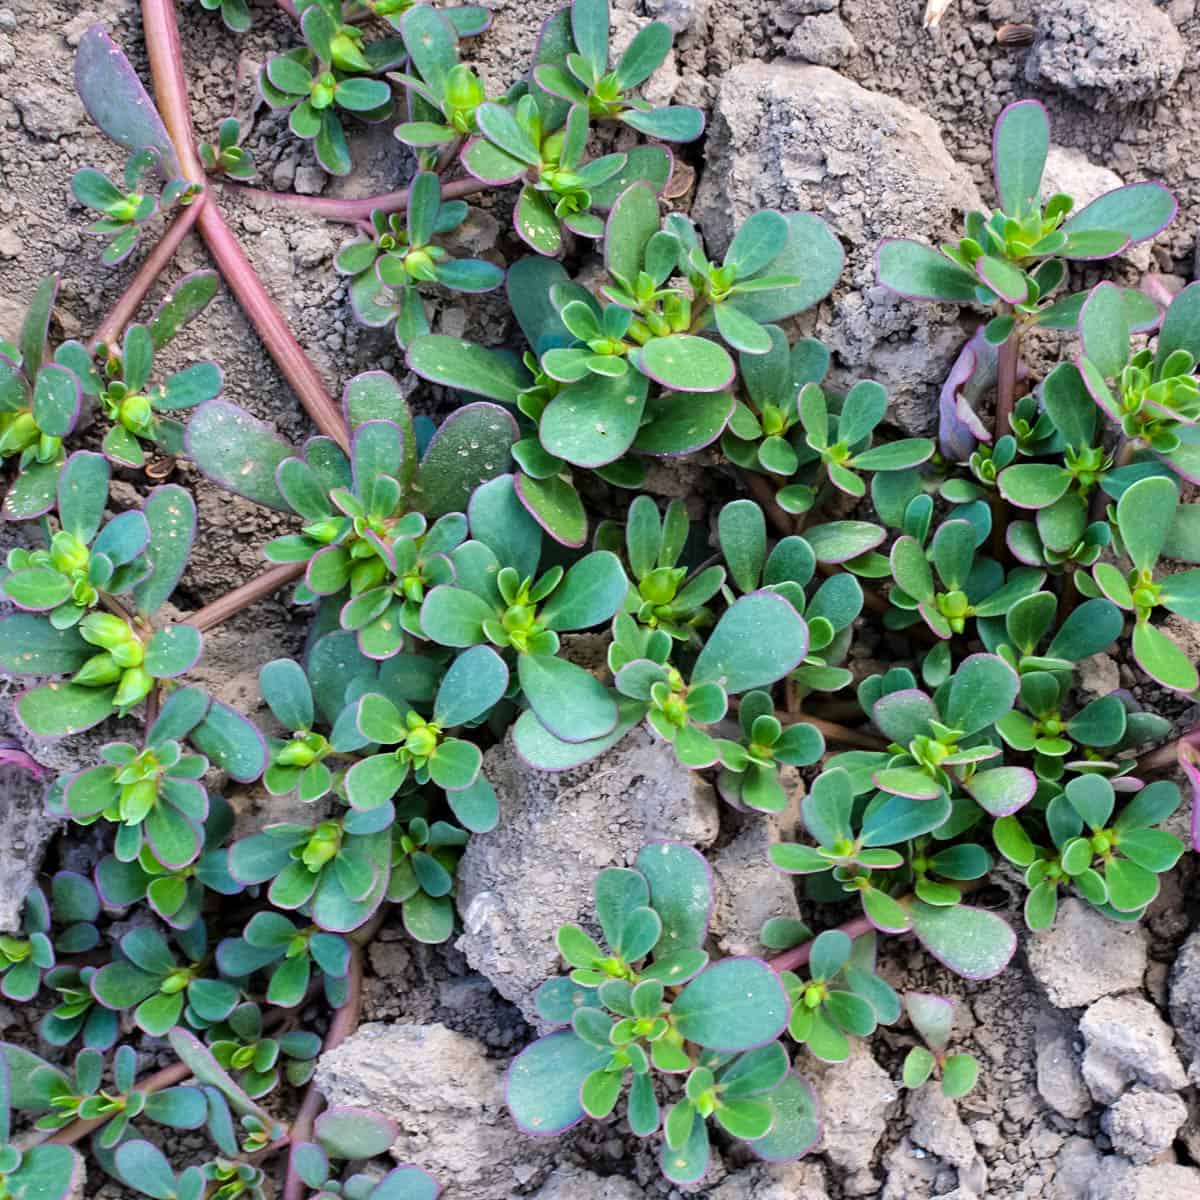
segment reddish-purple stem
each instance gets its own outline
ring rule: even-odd
[[[280,588],[303,575],[307,566],[306,562],[282,564],[272,567],[196,611],[186,619],[186,623],[203,632],[213,629],[243,609],[270,595]]]
[[[407,189],[361,198],[343,198],[315,196],[260,189],[222,178],[222,185],[256,206],[281,206],[341,223],[352,224],[368,219],[374,210],[391,213],[407,207],[409,193]],[[473,178],[467,178],[442,183],[441,198],[447,200],[464,197],[487,190],[489,185]]]
[[[809,962],[813,943],[812,939],[769,959],[769,966],[776,972],[791,971]],[[859,916],[842,924],[838,929],[852,939],[869,932],[874,928],[865,916]]]
[[[322,1053],[328,1053],[347,1039],[356,1029],[360,1020],[363,998],[363,979],[362,952],[359,946],[352,942],[350,964],[347,979],[347,1001],[335,1011],[324,1041]],[[302,1200],[306,1193],[306,1186],[296,1169],[294,1154],[296,1146],[311,1139],[314,1123],[325,1101],[315,1083],[310,1083],[300,1108],[290,1128],[291,1149],[281,1200]]]
[[[196,225],[223,275],[268,350],[320,432],[332,438],[345,449],[349,448],[348,431],[340,410],[330,396],[321,377],[300,346],[278,307],[274,303],[216,205],[210,202],[201,208]],[[206,178],[195,151],[187,88],[173,0],[142,0],[144,34],[158,108],[179,155],[183,174],[189,181],[203,184]]]
[[[119,299],[98,327],[88,347],[94,353],[99,344],[114,345],[133,318],[149,290],[172,259],[181,243],[195,225],[201,210],[208,202],[208,193],[202,192],[178,214],[148,255]]]

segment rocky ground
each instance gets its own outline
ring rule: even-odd
[[[1168,233],[1116,266],[1132,282],[1147,271],[1191,280],[1200,218],[1200,78],[1184,69],[1200,47],[1196,0],[951,0],[938,30],[921,30],[922,0],[614,0],[619,38],[628,38],[647,15],[667,19],[679,36],[652,96],[701,104],[712,114],[706,142],[682,151],[672,194],[719,250],[734,224],[756,207],[817,210],[832,224],[849,253],[842,285],[799,331],[823,337],[845,375],[878,377],[893,393],[892,421],[912,434],[933,428],[937,390],[966,333],[955,312],[900,303],[874,286],[872,254],[881,236],[942,237],[966,208],[991,201],[987,146],[994,116],[1006,102],[1036,95],[1050,107],[1056,144],[1049,174],[1084,201],[1122,180],[1161,178],[1178,192],[1180,215]],[[983,1059],[981,1085],[955,1106],[931,1089],[905,1094],[897,1084],[909,1034],[888,1030],[842,1065],[812,1072],[825,1107],[825,1136],[814,1158],[782,1168],[719,1157],[699,1193],[713,1200],[818,1200],[848,1196],[1087,1200],[1193,1200],[1200,1195],[1200,947],[1194,868],[1184,862],[1140,928],[1117,929],[1080,904],[1068,903],[1051,933],[1026,937],[1014,968],[993,983],[965,984],[903,944],[891,948],[886,968],[897,987],[943,991],[958,998],[957,1044]],[[680,1195],[661,1180],[651,1152],[610,1121],[541,1142],[517,1137],[503,1108],[503,1067],[530,1035],[532,990],[554,969],[553,928],[579,915],[597,868],[629,861],[645,839],[669,835],[707,849],[719,884],[716,936],[726,952],[754,952],[763,918],[799,913],[792,887],[764,866],[770,839],[790,835],[795,816],[743,822],[644,738],[636,734],[587,772],[551,780],[518,767],[505,746],[492,750],[489,772],[501,791],[504,819],[496,833],[474,840],[460,870],[461,938],[442,950],[414,945],[392,919],[371,947],[366,1026],[321,1065],[321,1085],[335,1102],[368,1103],[395,1116],[404,1131],[395,1153],[441,1178],[447,1200],[632,1200]],[[104,270],[67,185],[78,166],[119,167],[114,150],[89,126],[69,85],[72,49],[87,26],[102,20],[138,62],[143,51],[136,2],[125,0],[0,0],[0,334],[10,334],[40,275],[63,272],[59,318],[64,336],[87,335],[134,269]],[[399,186],[411,168],[386,132],[357,139],[354,177],[332,183],[277,118],[255,104],[253,78],[264,55],[290,43],[289,19],[264,1],[249,35],[237,40],[196,3],[184,4],[183,31],[198,133],[208,139],[230,111],[251,123],[248,142],[268,186],[307,193],[366,194]],[[333,390],[366,367],[403,370],[392,344],[356,326],[331,261],[344,230],[226,196],[220,199],[247,251]],[[174,602],[184,611],[209,601],[259,568],[261,543],[286,527],[284,519],[211,487],[183,463],[173,473],[197,494],[201,525],[191,568]],[[178,359],[219,358],[229,397],[298,439],[307,421],[227,295],[171,346]],[[307,616],[281,596],[236,619],[207,642],[203,681],[223,699],[254,712],[258,665],[301,647]],[[28,775],[0,773],[0,928],[7,928],[52,834]],[[496,23],[475,49],[476,66],[500,87],[524,69],[541,19],[558,0],[488,0]],[[499,301],[438,308],[437,328],[496,343],[508,333]],[[504,254],[505,198],[485,196],[467,229],[474,254]],[[652,485],[664,494],[685,495],[697,519],[721,480],[661,470]],[[1102,657],[1087,672],[1096,692],[1136,683],[1127,664]],[[29,748],[55,771],[87,757],[79,742]],[[860,665],[898,652],[864,627],[855,650]],[[206,262],[200,243],[188,240],[163,285]],[[152,484],[130,473],[117,484],[116,500],[129,503]],[[15,1037],[26,1027],[22,1014],[0,1008],[0,1033]],[[235,798],[250,821],[264,798],[252,790]],[[987,902],[1014,908],[1002,881]],[[0,710],[0,741],[19,738]],[[86,845],[53,850],[86,861]]]

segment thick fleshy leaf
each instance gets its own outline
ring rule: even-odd
[[[515,479],[514,492],[521,505],[534,519],[545,533],[561,545],[575,550],[585,545],[588,530],[587,518],[581,498],[571,483],[557,475],[538,479],[522,473]]]
[[[556,736],[530,711],[521,714],[513,727],[514,744],[522,759],[537,770],[555,772],[572,769],[589,761],[616,745],[645,715],[646,704],[635,700],[618,698],[618,721],[612,731],[602,737],[578,742],[569,742]]]
[[[662,919],[662,933],[656,948],[656,958],[662,958],[679,950],[698,948],[702,945],[713,903],[711,873],[703,857],[691,847],[672,842],[654,842],[639,851],[636,866],[649,884],[651,905]]]
[[[605,243],[605,263],[612,274],[633,284],[642,265],[646,244],[660,228],[659,205],[654,190],[645,183],[637,183],[625,190],[612,206],[607,225]]]
[[[819,1105],[811,1084],[793,1071],[766,1097],[774,1112],[774,1121],[767,1135],[747,1143],[758,1157],[768,1162],[788,1162],[802,1157],[813,1149],[820,1137],[822,1128]]]
[[[507,471],[510,464],[509,450],[517,437],[516,423],[506,411],[494,404],[474,403],[460,408],[450,415],[433,436],[424,454],[416,478],[415,493],[418,508],[432,520],[447,513],[465,511],[470,497],[477,488]]]
[[[314,1138],[326,1152],[337,1158],[356,1160],[371,1158],[386,1153],[398,1136],[398,1127],[392,1122],[374,1111],[349,1107],[331,1107],[318,1116],[314,1125]]]
[[[1179,493],[1174,482],[1162,476],[1154,476],[1140,480],[1125,490],[1117,505],[1117,520],[1127,552],[1135,567],[1141,570],[1152,570],[1157,562],[1174,519]]]
[[[1176,643],[1158,628],[1148,622],[1138,622],[1134,628],[1132,642],[1134,656],[1138,664],[1145,672],[1168,688],[1184,692],[1193,692],[1200,686],[1200,677],[1196,665]]]
[[[276,471],[283,460],[295,456],[295,449],[277,434],[273,428],[230,402],[217,399],[203,404],[192,414],[185,440],[187,453],[204,473],[221,485],[259,503],[285,511],[289,508],[276,483]]]
[[[615,461],[630,448],[639,430],[647,392],[647,378],[638,372],[626,371],[624,375],[615,378],[592,374],[560,391],[547,407],[539,420],[538,433],[542,446],[550,453],[580,467],[596,467]]]
[[[859,557],[878,547],[886,538],[886,532],[883,527],[867,522],[852,520],[827,522],[810,528],[803,534],[819,563],[839,564]]]
[[[1001,112],[994,129],[992,147],[994,178],[1002,209],[1010,217],[1019,218],[1025,215],[1038,200],[1049,143],[1049,121],[1044,107],[1038,101],[1026,100],[1009,105]]]
[[[664,387],[681,392],[720,392],[729,386],[736,373],[735,366],[727,351],[716,342],[689,334],[675,334],[667,337],[654,338],[639,350],[631,353],[630,357],[639,370]]]
[[[1033,798],[1038,782],[1036,777],[1029,769],[1013,766],[1004,766],[977,772],[965,786],[975,801],[990,815],[997,818],[1011,815],[1023,807]]]
[[[541,530],[518,499],[512,475],[502,475],[478,487],[472,495],[467,510],[472,536],[492,550],[502,566],[514,567],[521,578],[528,578],[536,571],[541,549]]]
[[[192,730],[190,739],[195,747],[228,772],[231,777],[240,782],[250,782],[258,778],[265,768],[267,759],[266,744],[260,732],[247,718],[223,703],[216,701],[210,707],[203,721]]]
[[[67,683],[45,685],[22,694],[16,702],[16,713],[23,724],[33,733],[41,737],[54,738],[81,732],[99,723],[116,710],[112,700],[115,688],[109,687],[96,688]]]
[[[877,272],[880,283],[908,299],[965,303],[974,303],[979,282],[976,277],[932,247],[904,239],[892,239],[883,241],[877,252]]]
[[[966,978],[977,980],[992,978],[1006,967],[1016,949],[1016,936],[1006,922],[993,912],[967,905],[933,906],[915,900],[911,907],[913,931],[924,947],[950,970]]]
[[[92,25],[80,38],[75,60],[75,88],[93,121],[109,136],[129,150],[151,149],[160,157],[167,172],[172,177],[181,173],[176,151],[158,112],[126,56],[100,25]]]
[[[947,724],[966,733],[974,733],[993,723],[1012,708],[1020,685],[1018,674],[1002,659],[995,655],[976,654],[968,657],[960,665],[951,680],[944,715]]]
[[[1111,283],[1102,283],[1091,292],[1080,313],[1079,331],[1084,354],[1107,380],[1118,376],[1129,358],[1130,324],[1121,290]]]
[[[1074,609],[1062,624],[1046,651],[1046,656],[1077,662],[1109,647],[1120,634],[1125,620],[1119,608],[1107,599],[1097,598],[1085,601]]]
[[[525,1133],[536,1135],[552,1135],[560,1133],[582,1120],[584,1112],[580,1098],[580,1090],[586,1077],[607,1063],[611,1056],[611,1049],[591,1045],[572,1031],[561,1031],[532,1043],[512,1062],[507,1077],[507,1104],[516,1124]]]
[[[737,694],[754,688],[769,686],[799,665],[808,650],[808,629],[792,605],[776,592],[758,591],[739,598],[722,616],[710,634],[692,671],[692,683],[714,682],[720,684],[728,694]]]
[[[1131,245],[1149,240],[1166,228],[1174,218],[1178,206],[1172,193],[1160,183],[1144,181],[1117,188],[1102,195],[1068,218],[1061,227],[1061,231],[1071,237],[1086,231],[1113,230],[1123,233]]]
[[[729,1053],[750,1049],[774,1040],[786,1026],[789,1012],[787,996],[777,975],[761,960],[749,958],[728,958],[712,965],[686,985],[672,1004],[673,1024],[684,1037],[708,1049]]]
[[[618,708],[612,694],[591,674],[575,664],[553,656],[523,653],[518,658],[518,675],[525,698],[541,723],[557,737],[565,741],[582,742],[603,737],[614,729],[618,720]]]
[[[191,668],[200,657],[202,645],[202,634],[194,626],[180,624],[170,626],[155,633],[146,645],[145,669],[156,678],[172,678],[182,674]]]
[[[629,584],[620,560],[610,551],[595,551],[570,567],[562,581],[539,611],[540,620],[547,628],[559,631],[586,630],[609,620],[617,611],[628,592]]]
[[[1177,295],[1168,308],[1160,330],[1156,350],[1155,365],[1160,370],[1167,359],[1177,350],[1184,350],[1200,359],[1200,284],[1194,283],[1186,287]]]

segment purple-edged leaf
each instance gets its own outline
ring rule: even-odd
[[[89,115],[109,137],[132,151],[147,149],[154,151],[161,159],[165,174],[172,177],[182,174],[176,150],[157,110],[125,54],[100,25],[92,25],[80,38],[75,61],[75,87]]]
[[[1200,752],[1196,747],[1181,739],[1178,745],[1177,757],[1180,766],[1191,787],[1192,793],[1190,827],[1192,849],[1200,853]]]
[[[993,132],[992,149],[994,181],[1002,210],[1010,217],[1019,218],[1028,213],[1038,200],[1049,143],[1049,120],[1044,107],[1038,101],[1024,100],[1007,106],[999,115]]]
[[[190,739],[194,746],[239,782],[250,782],[258,778],[265,768],[267,759],[266,744],[260,732],[249,720],[225,704],[216,700],[211,706],[204,720],[191,731]]]
[[[975,271],[984,284],[1005,301],[1015,304],[1024,303],[1029,297],[1029,282],[1024,272],[1006,261],[988,255],[984,255],[976,260]]]
[[[737,280],[740,289],[725,303],[734,305],[739,312],[761,324],[779,321],[808,309],[829,295],[841,274],[845,263],[845,254],[840,241],[828,224],[814,213],[794,212],[785,215],[789,232],[786,244],[769,263],[754,275]],[[802,281],[777,287],[754,287],[769,278],[786,278]]]
[[[408,349],[406,358],[409,369],[426,380],[472,394],[514,405],[521,391],[530,385],[532,380],[528,372],[514,356],[482,347],[464,340],[443,335],[425,335],[414,340]]]
[[[1137,244],[1153,238],[1170,224],[1177,212],[1177,203],[1171,192],[1160,183],[1144,181],[1117,188],[1097,198],[1066,220],[1060,229],[1069,236],[1086,231],[1118,231],[1127,238],[1129,244]]]
[[[86,643],[75,628],[57,630],[43,618],[32,614],[18,613],[0,619],[0,670],[16,675],[39,675],[43,676],[72,674],[96,651],[94,647]]]
[[[732,391],[681,395],[669,393],[651,396],[646,403],[642,425],[633,444],[633,449],[649,455],[670,456],[692,453],[714,442],[724,430],[735,409],[736,401]]]
[[[811,1084],[793,1071],[766,1098],[774,1113],[774,1121],[767,1135],[747,1143],[753,1153],[767,1162],[788,1162],[801,1158],[815,1147],[823,1134],[819,1103]]]
[[[45,463],[32,463],[19,473],[9,487],[3,503],[3,516],[11,520],[28,520],[44,515],[54,506],[61,469],[60,463],[53,461]]]
[[[1106,380],[1116,378],[1122,371],[1129,358],[1130,324],[1122,290],[1110,283],[1102,283],[1090,293],[1080,312],[1079,331],[1083,352]]]
[[[639,370],[664,387],[681,392],[719,392],[728,387],[737,371],[727,351],[715,341],[689,334],[676,334],[663,338],[654,338],[639,350],[631,353],[630,359]]]
[[[613,205],[607,223],[605,243],[605,265],[614,276],[632,283],[642,266],[647,242],[660,228],[659,204],[654,190],[645,183],[636,183],[619,196]]]
[[[591,468],[608,464],[621,457],[629,449],[638,433],[648,390],[645,375],[627,370],[623,376],[615,378],[589,374],[581,381],[563,388],[544,410],[539,422],[538,433],[542,446],[551,454],[577,466]]]
[[[662,920],[662,933],[656,945],[656,957],[661,959],[680,950],[699,948],[703,942],[713,904],[711,871],[703,857],[691,847],[674,842],[652,842],[640,851],[636,861],[637,870],[644,876],[650,887],[650,904]]]
[[[904,1001],[911,1022],[927,1045],[936,1052],[942,1051],[948,1043],[954,1020],[954,1004],[945,997],[919,992],[907,992]]]
[[[287,512],[288,506],[277,486],[275,477],[278,467],[285,459],[296,456],[296,450],[275,432],[274,428],[228,401],[218,399],[207,402],[195,410],[188,425],[185,440],[186,451],[202,472],[223,486],[254,501]]]
[[[1032,799],[1037,787],[1037,777],[1027,768],[1008,766],[978,772],[964,785],[972,797],[990,816],[998,818],[1011,815],[1021,809]]]
[[[587,535],[587,517],[581,500],[573,485],[558,476],[536,479],[522,473],[517,476],[514,485],[515,495],[523,507],[552,539],[567,547],[578,548],[585,544]]]
[[[537,1136],[556,1135],[578,1123],[585,1116],[579,1092],[587,1076],[607,1063],[611,1057],[611,1049],[591,1045],[572,1031],[565,1030],[554,1033],[531,1044],[511,1064],[507,1077],[507,1105],[516,1125],[525,1133]]]
[[[807,529],[804,536],[819,563],[838,564],[858,557],[878,547],[887,537],[884,527],[867,522],[851,520],[829,522]]]
[[[178,333],[181,328],[202,313],[215,296],[219,287],[219,275],[214,269],[202,269],[184,276],[170,291],[160,304],[149,324],[149,328],[155,350],[159,350]]]
[[[797,667],[807,653],[809,641],[807,626],[787,600],[775,592],[757,591],[739,598],[723,615],[709,635],[692,671],[692,683],[717,682],[731,695],[757,688],[769,686]]]
[[[905,746],[916,737],[929,734],[929,722],[939,720],[937,708],[932,699],[919,689],[905,689],[887,694],[880,698],[871,709],[871,716],[874,723],[888,740]]]
[[[394,1122],[371,1110],[342,1106],[327,1109],[316,1120],[314,1127],[314,1139],[332,1157],[349,1160],[362,1160],[386,1153],[398,1136],[398,1128]]]
[[[44,685],[22,694],[16,701],[16,715],[30,731],[40,737],[55,738],[77,733],[90,728],[111,715],[115,710],[112,700],[115,689],[111,687],[98,688],[66,683]]]
[[[975,276],[932,247],[905,239],[889,239],[882,242],[877,253],[877,276],[880,283],[907,299],[914,300],[974,303],[979,283]]]
[[[483,137],[471,138],[461,155],[463,165],[469,173],[481,182],[495,186],[502,186],[519,180],[528,168],[522,160],[511,155]]]
[[[918,900],[910,908],[913,931],[926,950],[953,972],[968,979],[979,980],[993,978],[1007,966],[1016,949],[1016,936],[1008,924],[993,912],[963,904],[942,907],[928,905]]]
[[[190,493],[178,485],[170,484],[155,488],[143,505],[143,512],[151,534],[147,550],[152,566],[150,574],[138,584],[133,593],[139,612],[150,616],[171,596],[186,566],[195,534],[196,520],[196,505]]]
[[[44,366],[37,372],[32,405],[33,416],[42,432],[53,437],[65,437],[72,431],[78,418],[82,396],[79,382],[74,373],[65,367],[52,363]]]
[[[199,630],[189,624],[171,625],[156,632],[146,646],[145,669],[156,678],[173,678],[191,669],[199,658],[202,650],[202,636]]]
[[[469,498],[478,487],[505,473],[510,467],[510,449],[518,435],[516,423],[511,415],[497,405],[480,402],[463,406],[451,414],[437,430],[426,449],[416,476],[415,492],[416,506],[432,520],[447,513],[465,511]]]
[[[944,719],[947,724],[968,734],[979,731],[997,720],[1012,708],[1019,688],[1019,678],[1015,670],[997,655],[975,654],[963,660],[952,678],[945,704]]]
[[[1183,289],[1174,299],[1168,308],[1159,334],[1156,351],[1156,366],[1160,369],[1168,357],[1177,350],[1184,350],[1200,359],[1200,283],[1193,283]]]
[[[758,959],[734,957],[721,960],[703,971],[686,985],[672,1004],[671,1011],[673,1025],[685,1038],[705,1048],[727,1053],[744,1051],[773,1041],[786,1028],[789,1012],[787,996],[777,975],[766,963]]]
[[[59,286],[59,275],[51,274],[40,281],[28,306],[20,329],[19,344],[22,367],[27,378],[33,378],[41,367],[44,356],[51,317]]]

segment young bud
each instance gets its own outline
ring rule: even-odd
[[[133,394],[128,396],[122,401],[119,412],[119,421],[127,429],[135,433],[148,431],[153,421],[153,410],[149,400],[142,394]]]
[[[53,566],[64,574],[87,570],[89,559],[88,547],[72,534],[65,530],[61,530],[53,536],[50,553]]]
[[[158,784],[156,779],[144,779],[125,786],[122,790],[120,800],[120,810],[122,821],[128,825],[139,825],[154,808],[158,797]]]
[[[154,678],[141,667],[133,667],[124,672],[113,699],[114,705],[119,709],[128,709],[141,702],[150,692],[154,685]]]
[[[145,653],[143,644],[137,638],[113,647],[110,652],[114,661],[123,668],[129,668],[140,667],[144,661]]]
[[[122,669],[108,653],[100,653],[88,659],[72,678],[72,682],[85,686],[106,686],[117,682],[122,677]]]
[[[88,614],[80,623],[79,628],[81,634],[89,643],[110,649],[135,639],[135,635],[127,622],[114,614],[102,612]]]

